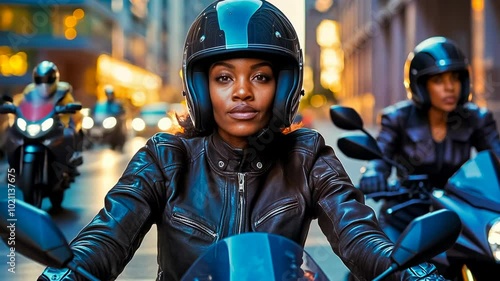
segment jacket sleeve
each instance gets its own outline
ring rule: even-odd
[[[474,131],[472,142],[475,148],[479,151],[490,149],[500,158],[500,139],[498,131],[496,122],[493,116],[492,112],[485,108],[479,108],[476,112],[477,116],[477,122],[476,127]]]
[[[325,146],[321,137],[318,144],[319,155],[312,168],[310,175],[310,179],[314,192],[315,211],[318,218],[318,223],[334,251],[353,274],[360,278],[371,279],[390,266],[389,256],[392,249],[392,245],[378,226],[377,220],[374,212],[369,206],[365,205],[363,194],[357,189],[353,185],[341,163],[336,156],[332,148]]]
[[[70,244],[75,256],[73,261],[77,265],[82,267],[101,280],[114,280],[123,270],[126,265],[132,258],[135,252],[139,247],[144,237],[155,221],[155,214],[160,214],[165,191],[165,177],[158,165],[159,161],[153,136],[132,158],[122,176],[114,187],[105,195],[105,205],[89,224],[84,228]],[[87,280],[67,270],[59,270],[52,268],[47,268],[39,280]]]

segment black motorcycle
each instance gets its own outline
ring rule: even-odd
[[[127,140],[127,131],[125,113],[123,109],[120,105],[113,103],[109,103],[106,101],[101,103],[97,103],[91,110],[89,116],[86,116],[83,121],[83,128],[87,137],[92,144],[98,144],[109,145],[110,149],[121,151]]]
[[[395,191],[378,192],[366,194],[366,198],[371,198],[375,200],[397,198],[401,203],[384,210],[392,227],[400,230],[405,225],[397,225],[403,221],[399,217],[400,211],[419,205],[428,206],[430,212],[436,210],[446,209],[456,212],[463,223],[463,229],[455,244],[447,251],[434,257],[431,261],[438,267],[440,273],[450,280],[477,281],[494,281],[500,279],[495,273],[500,272],[500,160],[490,151],[482,151],[466,162],[461,167],[447,182],[443,190],[428,185],[427,175],[407,175],[392,184],[400,185],[390,189]],[[384,156],[380,150],[375,139],[363,128],[363,121],[357,112],[351,108],[336,105],[330,108],[331,119],[337,127],[347,130],[358,130],[362,133],[344,133],[338,140],[337,144],[340,150],[347,156],[354,159],[363,160],[381,159],[392,166],[404,171],[404,167]],[[399,218],[391,221],[391,217]]]
[[[4,148],[6,152],[10,169],[17,178],[16,184],[22,191],[24,201],[40,208],[44,197],[49,197],[53,208],[60,208],[64,197],[64,192],[70,185],[76,175],[74,168],[82,162],[81,158],[73,159],[75,136],[69,132],[60,121],[60,114],[74,114],[83,107],[78,103],[72,103],[64,105],[57,105],[58,100],[57,96],[47,100],[27,96],[18,106],[8,102],[0,105],[0,114],[15,114],[15,121],[8,131],[8,136]]]
[[[328,280],[324,273],[317,264],[304,249],[294,242],[284,237],[265,233],[244,233],[223,239],[208,248],[206,252],[198,258],[184,275],[181,281],[210,280],[228,281],[235,280],[265,280],[324,281]],[[73,253],[60,229],[56,226],[49,215],[45,211],[36,208],[21,201],[16,203],[8,200],[0,200],[0,209],[5,210],[14,210],[14,217],[10,216],[8,212],[0,212],[0,237],[8,245],[13,231],[15,231],[15,251],[43,265],[59,268],[68,268],[74,271],[90,280],[99,280],[73,261]],[[402,234],[391,255],[392,264],[388,269],[373,280],[379,281],[395,272],[421,263],[450,247],[457,238],[461,228],[460,220],[454,212],[446,210],[440,210],[415,219]]]

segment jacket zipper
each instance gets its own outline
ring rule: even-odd
[[[297,207],[298,206],[298,202],[291,202],[284,205],[278,207],[268,212],[255,223],[256,228],[258,226],[270,218],[277,215],[285,212],[292,209]]]
[[[243,230],[243,222],[245,206],[245,199],[244,195],[245,189],[245,174],[243,173],[238,173],[238,188],[239,200],[238,208],[239,216],[238,229],[237,234],[241,233]]]
[[[199,223],[192,219],[186,216],[176,213],[173,214],[173,219],[185,225],[187,225],[194,228],[199,231],[210,236],[215,239],[217,239],[217,233],[213,231],[208,227],[204,225]]]

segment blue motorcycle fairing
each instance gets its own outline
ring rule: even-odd
[[[304,280],[327,281],[328,279],[319,266],[303,248],[291,240],[282,236],[266,233],[255,232],[251,233],[245,233],[229,237],[222,240],[211,246],[205,254],[198,258],[184,275],[181,281],[202,280],[234,281],[249,280],[292,280],[297,281]]]
[[[459,197],[471,205],[477,208],[492,210],[496,212],[500,212],[500,167],[498,158],[490,150],[480,152],[474,157],[467,161],[448,181],[445,190]]]

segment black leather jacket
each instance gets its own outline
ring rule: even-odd
[[[478,151],[490,149],[498,156],[500,156],[500,140],[496,123],[491,112],[472,103],[466,103],[450,114],[448,120],[447,134],[444,140],[438,145],[432,138],[427,112],[420,111],[412,101],[406,100],[385,108],[381,116],[381,130],[376,140],[384,155],[400,163],[409,174],[426,174],[429,178],[429,187],[435,187],[440,188],[444,187],[447,181],[470,157],[473,147]],[[384,226],[387,220],[391,219],[391,224],[402,230],[409,220],[428,211],[423,207],[399,213],[400,218],[391,218],[384,215],[384,210],[401,201],[396,199],[383,203],[380,219]],[[366,169],[372,169],[383,173],[388,177],[391,171],[390,167],[380,160],[369,161]],[[402,175],[402,171],[398,169],[398,175]],[[405,218],[406,214],[412,215]],[[401,220],[401,224],[396,221]]]
[[[252,149],[245,151],[231,148],[216,134],[206,137],[187,139],[161,133],[154,136],[135,155],[117,183],[105,197],[105,206],[71,243],[76,262],[102,280],[113,280],[120,274],[154,223],[158,228],[158,271],[157,280],[178,280],[193,262],[212,244],[222,238],[242,232],[267,232],[282,235],[304,246],[311,221],[317,219],[333,250],[360,280],[369,280],[389,267],[392,245],[378,226],[373,210],[365,204],[363,194],[353,186],[343,167],[330,146],[325,145],[323,137],[315,131],[308,129],[300,129],[286,135],[274,135],[272,144],[265,146],[255,145]],[[49,280],[75,280],[81,277],[49,268],[43,273]],[[400,275],[393,275],[394,280],[400,280]]]
[[[496,123],[491,112],[472,103],[467,103],[454,112],[450,113],[446,138],[442,142],[440,148],[432,138],[427,113],[421,111],[410,101],[403,101],[384,109],[381,118],[381,130],[376,140],[384,155],[402,164],[410,174],[429,174],[432,185],[436,187],[443,187],[449,177],[464,163],[469,159],[473,148],[479,151],[490,149],[498,156],[500,156],[500,140]],[[388,173],[390,168],[379,161],[369,162],[369,167]]]

